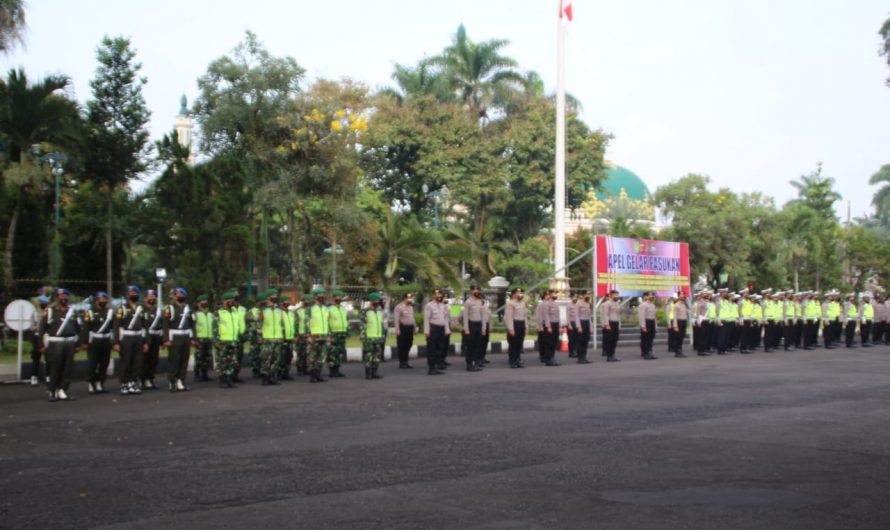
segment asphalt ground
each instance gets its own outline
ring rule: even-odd
[[[504,355],[489,355],[494,364],[479,374],[463,371],[457,358],[446,376],[428,377],[420,359],[413,370],[398,370],[395,362],[382,365],[383,380],[366,381],[360,364],[346,366],[346,378],[318,385],[305,380],[264,388],[255,379],[230,391],[200,382],[188,393],[149,392],[139,396],[87,396],[84,382],[74,384],[75,402],[47,403],[44,391],[21,385],[0,385],[0,526],[12,528],[524,528],[732,528],[890,528],[890,347],[865,349],[782,352],[643,361],[632,348],[620,350],[621,363],[577,365],[561,356],[562,366],[544,367],[528,352],[526,370],[508,369]]]

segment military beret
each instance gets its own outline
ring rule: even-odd
[[[153,289],[148,289],[150,290],[146,290],[146,295],[151,295],[157,297],[157,291]]]
[[[290,300],[289,296],[285,295],[286,296],[281,296],[278,301],[280,302],[278,303],[288,303]]]
[[[302,300],[305,301],[311,301],[313,300],[313,296],[311,294],[307,293],[302,296]]]
[[[332,292],[332,296],[337,297],[344,297],[345,295],[345,293],[340,289],[334,289]]]
[[[104,298],[109,299],[110,297],[108,293],[104,291],[98,291],[95,296],[96,299],[100,298]]]
[[[140,295],[142,291],[141,289],[138,285],[132,284],[127,287],[127,291],[129,292],[133,292],[140,293]]]
[[[235,297],[233,292],[229,291],[227,292],[226,292],[222,295],[222,299],[223,301],[228,300],[233,300]]]
[[[176,287],[173,291],[174,293],[181,294],[184,296],[188,296],[188,293],[186,289],[181,287]]]
[[[269,289],[264,293],[264,297],[267,298],[274,296],[278,296],[279,292],[278,290],[273,288],[274,289]]]
[[[312,295],[317,296],[326,294],[326,290],[322,287],[318,287],[312,290]]]
[[[208,298],[206,294],[201,294],[203,295],[199,295],[196,299],[197,302],[204,302],[208,301]]]
[[[51,301],[50,300],[46,295],[41,295],[37,297],[38,302],[42,304],[47,304]]]
[[[64,288],[58,288],[54,290],[55,296],[59,296],[63,294],[67,296],[70,296],[70,292],[68,289]]]
[[[373,292],[368,295],[368,300],[373,301],[379,301],[381,298],[381,294],[378,292]]]

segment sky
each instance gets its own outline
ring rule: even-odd
[[[782,204],[796,195],[789,182],[814,171],[820,161],[844,199],[837,212],[845,218],[848,201],[854,217],[871,212],[869,177],[890,160],[890,89],[885,85],[890,69],[879,54],[879,27],[890,14],[890,6],[878,0],[573,0],[574,21],[569,24],[566,48],[566,89],[583,104],[582,120],[613,135],[606,158],[637,173],[652,190],[692,172],[709,176],[714,186],[741,192],[762,191]],[[211,61],[230,52],[251,29],[274,55],[294,57],[312,79],[349,77],[376,88],[390,85],[394,63],[409,64],[442,51],[462,22],[473,41],[500,38],[511,41],[503,52],[517,60],[521,69],[538,71],[550,92],[555,91],[558,0],[341,0],[324,2],[256,0],[247,3],[228,0],[29,0],[25,46],[0,59],[3,70],[22,65],[31,79],[61,72],[73,78],[73,95],[83,103],[90,97],[89,82],[96,70],[95,51],[103,36],[130,36],[148,81],[144,93],[152,115],[151,132],[154,139],[171,130],[182,93],[192,102],[197,94],[197,81]]]

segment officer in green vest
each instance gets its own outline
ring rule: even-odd
[[[261,376],[260,375],[261,330],[262,321],[260,317],[262,309],[265,307],[265,301],[267,297],[267,291],[258,292],[254,307],[247,313],[248,339],[250,344],[249,359],[253,375],[257,377]]]
[[[846,348],[851,348],[855,346],[855,337],[857,328],[860,318],[859,308],[856,299],[855,293],[849,293],[847,296],[847,300],[843,307],[845,344]]]
[[[669,296],[665,302],[664,311],[665,322],[664,324],[667,330],[668,344],[668,349],[670,353],[674,353],[676,350],[676,334],[672,326],[672,323],[674,319],[674,308],[676,300],[675,296]],[[652,356],[651,353],[643,354],[644,358],[647,355]]]
[[[820,295],[819,291],[809,291],[806,297],[803,310],[804,316],[804,350],[812,350],[817,346],[819,329],[822,321],[822,305],[819,299]]]
[[[720,299],[717,307],[718,313],[717,325],[719,326],[718,355],[725,355],[730,350],[732,337],[738,318],[737,308],[730,299],[728,289],[719,289]]]
[[[365,310],[362,321],[363,325],[362,340],[362,355],[366,379],[382,379],[382,376],[377,373],[384,345],[384,321],[382,313],[379,307],[381,296],[379,292],[373,292],[368,296],[369,307]]]
[[[235,294],[231,290],[222,295],[223,307],[216,312],[214,320],[214,340],[216,348],[216,368],[219,375],[219,388],[235,388],[234,381],[237,369],[237,353],[242,344],[240,339],[242,334],[242,316],[236,304]]]
[[[261,329],[261,347],[259,357],[259,371],[262,378],[262,385],[278,385],[274,372],[280,349],[284,339],[284,316],[277,304],[279,292],[275,289],[270,289],[266,291],[266,306],[260,311]]]
[[[203,294],[196,298],[196,310],[192,315],[194,322],[195,336],[197,345],[196,348],[194,366],[194,378],[195,382],[205,382],[211,380],[207,372],[211,369],[212,355],[213,333],[213,315],[208,308],[208,296]]]
[[[345,295],[343,291],[339,289],[335,289],[332,293],[333,301],[328,309],[329,321],[331,336],[331,345],[329,349],[328,364],[331,378],[345,377],[340,369],[341,365],[346,359],[346,342],[348,335],[348,317],[346,309],[342,307],[343,298]]]
[[[764,314],[764,310],[761,302],[763,298],[759,295],[752,295],[751,322],[751,335],[749,348],[751,352],[755,351],[760,345],[762,338]]]
[[[282,380],[293,380],[290,374],[290,367],[293,360],[293,347],[296,335],[296,317],[293,311],[290,310],[290,300],[288,296],[282,296],[279,300],[280,309],[282,310],[284,322],[284,341],[281,346],[280,355],[278,366],[278,377]]]
[[[840,333],[841,325],[840,320],[842,311],[840,304],[837,300],[839,294],[831,290],[827,295],[827,301],[823,305],[823,341],[825,349],[835,349],[834,343],[840,339]]]
[[[753,303],[749,289],[746,288],[741,291],[742,298],[739,307],[741,318],[741,324],[742,328],[740,332],[739,349],[740,353],[745,354],[749,353],[753,348],[752,344],[753,340],[753,332],[752,319]]]
[[[234,373],[231,379],[233,383],[244,383],[238,376],[243,362],[244,350],[244,345],[250,341],[250,334],[248,326],[248,312],[247,308],[240,304],[240,293],[237,287],[233,287],[227,292],[232,294],[233,308],[236,312],[238,316],[238,346],[235,351],[235,356],[236,364]]]
[[[308,362],[308,355],[310,336],[308,326],[308,313],[309,309],[312,304],[313,298],[311,294],[307,293],[302,296],[302,302],[299,308],[295,311],[296,316],[297,330],[296,343],[297,359],[296,363],[297,369],[297,375],[305,376],[309,375]]]
[[[863,347],[871,347],[872,328],[873,326],[875,314],[875,309],[871,301],[871,297],[869,293],[865,292],[860,294],[860,307],[859,312],[861,319],[861,343]]]
[[[327,358],[330,341],[330,330],[328,310],[325,304],[325,296],[326,292],[324,288],[318,287],[311,292],[316,301],[307,309],[307,323],[309,331],[309,366],[310,382],[326,382],[321,373],[324,364]]]
[[[718,310],[719,296],[709,291],[708,292],[708,299],[707,315],[710,323],[707,336],[706,353],[712,353],[718,350],[719,332],[718,323],[719,325]]]

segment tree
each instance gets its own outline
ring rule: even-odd
[[[135,61],[136,54],[128,38],[122,37],[112,38],[105,36],[97,50],[98,66],[95,77],[91,82],[93,99],[87,103],[88,144],[86,162],[86,174],[88,179],[107,195],[105,226],[106,288],[109,293],[113,288],[115,243],[114,236],[114,198],[117,192],[147,169],[150,150],[148,127],[150,116],[142,91],[147,79],[138,75],[142,64]]]
[[[875,209],[876,217],[885,225],[890,224],[890,164],[885,164],[874,174],[870,177],[869,184],[874,185],[883,184],[875,193],[872,200],[872,204]]]
[[[515,60],[501,54],[501,50],[510,42],[503,39],[496,39],[475,43],[467,37],[465,28],[462,23],[454,36],[452,45],[446,48],[441,55],[430,60],[434,63],[442,66],[452,88],[459,98],[478,119],[485,123],[489,118],[489,108],[492,104],[494,95],[498,88],[510,84],[520,85],[525,79],[514,69],[517,65]]]
[[[879,54],[885,57],[890,66],[890,18],[887,18],[882,25],[879,31],[879,34],[882,40],[881,46]],[[886,81],[889,87],[890,85],[890,77]]]
[[[23,42],[23,38],[22,34],[26,28],[25,11],[25,4],[24,0],[0,0],[0,52],[7,53],[16,45]]]
[[[21,228],[19,222],[21,211],[25,198],[46,179],[47,173],[37,168],[29,152],[32,145],[46,143],[48,147],[71,151],[78,145],[80,130],[79,114],[76,103],[66,97],[62,91],[69,86],[69,79],[64,76],[49,76],[34,84],[29,83],[24,70],[10,70],[4,83],[0,81],[0,130],[8,142],[8,151],[14,167],[4,171],[3,186],[11,186],[14,205],[7,226],[6,242],[4,250],[4,287],[8,290],[13,289],[15,247],[17,235],[27,235],[40,227],[37,223]],[[19,233],[25,228],[28,233]]]
[[[449,278],[448,267],[436,259],[436,253],[442,246],[441,236],[434,231],[421,225],[414,217],[398,214],[388,211],[384,222],[379,227],[379,236],[381,245],[377,260],[377,269],[386,288],[399,272],[408,269],[415,274],[429,281],[437,281]]]
[[[454,102],[456,98],[450,89],[448,79],[437,65],[429,59],[423,59],[414,67],[396,64],[392,77],[399,89],[386,88],[380,94],[394,97],[400,104],[408,99],[416,97],[431,96],[440,102]]]
[[[788,204],[798,206],[798,215],[808,217],[808,232],[793,235],[793,237],[806,239],[808,246],[807,256],[803,261],[802,271],[805,275],[805,281],[821,290],[824,281],[831,286],[840,286],[840,249],[837,242],[841,240],[837,217],[834,208],[834,203],[842,198],[834,189],[834,178],[822,176],[822,167],[820,162],[814,172],[802,176],[790,184],[798,190],[798,198]]]

